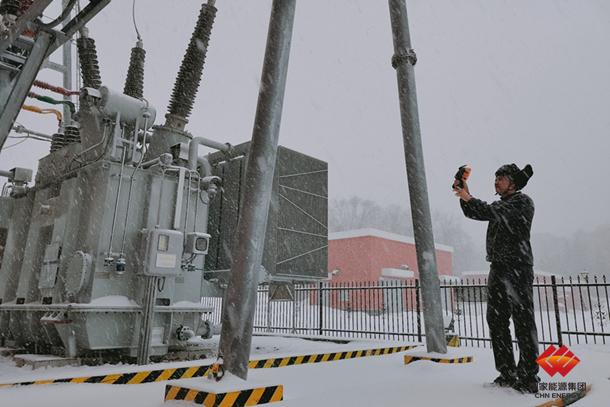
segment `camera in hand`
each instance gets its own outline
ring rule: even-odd
[[[467,165],[462,165],[464,166],[460,166],[456,174],[455,173],[455,178],[458,182],[457,185],[459,188],[463,188],[464,184],[464,183],[468,178],[471,172],[471,168]],[[454,185],[452,185],[452,189],[454,189]]]

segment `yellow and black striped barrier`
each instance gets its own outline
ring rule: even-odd
[[[248,366],[250,369],[271,368],[275,368],[296,365],[317,363],[351,359],[363,357],[386,355],[410,350],[416,348],[416,345],[364,350],[350,351],[321,354],[317,354],[279,358],[255,360],[250,361]]]
[[[431,361],[436,363],[451,364],[460,364],[471,363],[475,358],[471,356],[455,358],[437,358],[426,356],[408,355],[404,355],[404,364],[409,364],[416,361],[422,360],[426,360]]]
[[[0,384],[0,388],[5,387],[54,384],[61,383],[91,383],[114,384],[140,384],[207,376],[211,365],[196,366],[164,369],[127,373],[120,373],[104,375],[83,377],[54,379]],[[405,345],[405,346],[341,352],[287,357],[270,359],[254,360],[249,362],[249,369],[273,368],[304,364],[343,360],[364,357],[386,355],[413,349],[417,345]]]
[[[199,377],[206,375],[210,365],[198,366],[175,368],[136,372],[130,373],[121,373],[95,376],[83,377],[54,379],[2,384],[0,384],[0,387],[53,384],[62,383],[91,383],[114,384],[138,384]]]
[[[165,401],[174,400],[178,400],[189,401],[207,407],[230,407],[255,406],[255,405],[275,402],[283,400],[283,385],[263,387],[222,393],[214,393],[201,390],[188,388],[180,386],[166,385],[165,392]]]

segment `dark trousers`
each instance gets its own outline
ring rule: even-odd
[[[512,265],[496,263],[491,263],[488,281],[488,296],[487,319],[490,333],[496,368],[502,375],[515,377],[526,380],[536,378],[539,368],[536,362],[538,355],[538,347],[537,330],[534,317],[533,294],[533,267],[528,265]],[[515,329],[515,333],[519,349],[519,361],[516,366],[513,351],[512,340],[509,328],[511,316]]]

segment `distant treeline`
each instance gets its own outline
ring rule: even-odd
[[[410,208],[393,204],[387,205],[382,205],[373,201],[354,196],[350,198],[329,201],[329,232],[335,232],[365,228],[372,228],[407,236],[413,236],[413,229]],[[457,272],[481,267],[483,260],[473,244],[473,239],[462,227],[463,219],[439,212],[433,212],[432,217],[434,238],[437,243],[448,245],[454,247],[453,268]]]
[[[549,272],[566,275],[575,275],[583,271],[599,275],[610,275],[610,225],[601,225],[590,231],[580,231],[569,237],[559,237],[548,234],[533,234],[532,239],[536,268]]]
[[[602,225],[591,231],[580,231],[569,237],[559,237],[548,234],[532,234],[532,242],[536,269],[562,275],[575,275],[583,271],[600,275],[605,274],[610,275],[610,225]],[[413,236],[413,230],[410,209],[395,204],[384,205],[355,196],[350,198],[329,201],[329,231],[334,232],[365,228],[373,228],[402,235]],[[432,215],[434,237],[436,242],[454,247],[453,267],[455,275],[465,271],[488,269],[488,265],[485,261],[484,239],[475,241],[463,226],[464,218],[452,216],[446,213],[436,211]]]

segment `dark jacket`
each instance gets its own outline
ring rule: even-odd
[[[516,192],[515,194],[489,204],[481,200],[474,198],[467,202],[460,200],[461,207],[465,216],[471,219],[483,221],[489,221],[486,240],[487,261],[508,264],[523,264],[533,266],[533,256],[530,241],[530,233],[534,212],[534,203],[530,197],[520,192]]]

